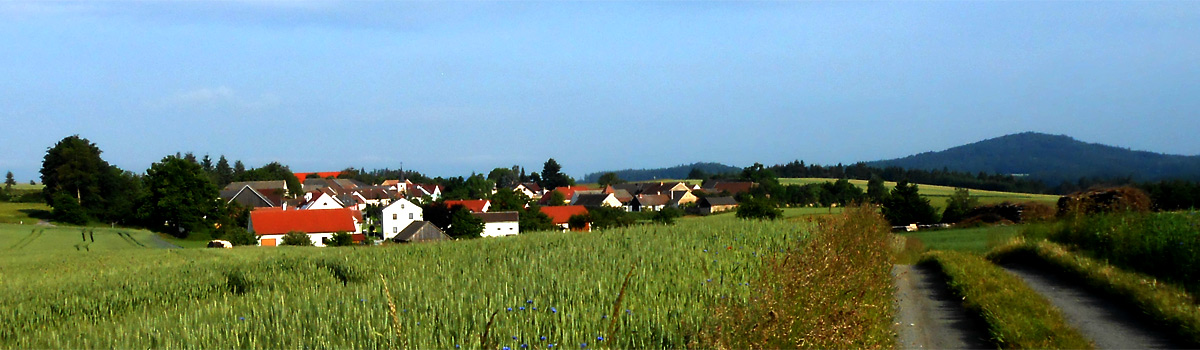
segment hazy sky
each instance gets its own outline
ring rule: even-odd
[[[598,170],[668,166],[710,160],[738,166],[796,160],[825,164],[894,158],[1023,131],[1040,131],[1141,150],[1200,155],[1200,1],[1150,2],[734,2],[538,2],[184,1],[44,2],[2,1],[0,7],[0,171],[12,170],[20,182],[35,178],[46,149],[65,136],[78,134],[98,144],[108,162],[138,173],[170,153],[191,152],[242,160],[250,167],[277,160],[300,172],[403,166],[435,176],[464,175],[517,164],[538,172],[546,158],[555,157],[573,177]]]

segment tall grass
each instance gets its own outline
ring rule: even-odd
[[[1080,216],[1065,219],[1055,224],[1033,227],[1025,234],[1030,237],[1046,237],[1053,241],[1073,246],[1085,251],[1093,257],[1114,265],[1138,271],[1182,286],[1193,294],[1200,293],[1200,213],[1129,213]]]
[[[891,327],[894,312],[891,276],[891,238],[888,225],[874,209],[868,207],[849,209],[842,215],[820,219],[812,239],[795,244],[786,255],[771,258],[762,272],[762,276],[754,280],[752,299],[749,303],[720,308],[718,325],[712,335],[714,344],[729,348],[889,348],[895,347],[895,334]]]
[[[964,305],[987,321],[993,341],[1002,348],[1075,349],[1092,348],[1091,344],[1076,330],[1068,326],[1062,313],[1047,300],[1022,282],[1019,278],[1008,273],[980,256],[962,252],[946,251],[936,251],[926,255],[925,262],[937,265],[947,277],[949,286],[963,298]]]
[[[643,226],[589,233],[528,233],[518,237],[380,247],[340,248],[256,247],[227,250],[115,250],[78,253],[71,251],[22,251],[0,257],[0,348],[390,348],[551,348],[711,348],[700,336],[718,319],[713,310],[747,304],[758,292],[762,267],[808,237],[811,225],[786,222],[681,223],[674,226]],[[868,300],[876,308],[859,311],[858,304],[828,309],[877,314],[890,307],[890,293],[870,291],[858,300]],[[80,240],[78,231],[69,239]]]

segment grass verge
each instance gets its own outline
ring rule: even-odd
[[[950,289],[962,296],[967,309],[981,315],[989,325],[989,331],[995,343],[1002,348],[1043,348],[1074,349],[1093,348],[1092,344],[1076,330],[1068,326],[1063,315],[1050,302],[1028,287],[1019,278],[1012,275],[980,256],[960,252],[936,251],[925,255],[922,261],[939,267],[946,276]]]
[[[1126,271],[1100,261],[1067,250],[1064,246],[1045,241],[1031,242],[1023,241],[1001,247],[988,254],[988,258],[997,261],[1013,260],[1043,262],[1063,273],[1079,278],[1086,284],[1120,300],[1130,303],[1170,331],[1181,341],[1188,342],[1190,347],[1200,348],[1200,310],[1194,301],[1196,299],[1180,287],[1158,281],[1153,277],[1138,273]]]
[[[894,296],[891,279],[891,237],[888,225],[872,207],[849,208],[841,215],[820,218],[817,231],[811,238],[791,249],[783,256],[767,261],[748,304],[717,308],[717,325],[711,334],[711,345],[725,348],[894,348],[895,334],[891,327],[894,311],[892,304]]]

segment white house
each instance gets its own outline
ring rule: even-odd
[[[519,234],[519,216],[518,212],[512,211],[507,212],[477,213],[472,213],[472,215],[482,220],[485,224],[484,230],[480,233],[482,237],[498,237],[502,236],[515,235]]]
[[[407,227],[414,221],[423,221],[423,209],[407,199],[395,199],[386,207],[382,208],[382,222],[381,226],[383,239],[390,239],[398,234]]]

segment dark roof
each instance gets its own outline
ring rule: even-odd
[[[631,194],[635,195],[640,193],[645,184],[641,183],[626,183],[622,184],[616,184],[611,186],[615,191],[624,190]]]
[[[526,182],[520,184],[531,191],[536,193],[541,191],[541,186],[534,182]]]
[[[247,185],[237,190],[228,190],[220,192],[221,198],[226,199],[226,203],[236,202],[243,206],[248,208],[269,207],[275,207],[279,205],[278,198],[272,198],[263,195],[251,187]]]
[[[227,185],[223,190],[238,190],[247,185],[261,192],[271,189],[280,189],[286,191],[287,189],[286,181],[282,180],[273,180],[269,181],[253,181],[233,182]]]
[[[414,221],[391,239],[396,242],[416,242],[429,241],[450,240],[451,238],[440,229],[431,223],[426,221]]]
[[[670,200],[669,196],[665,195],[639,195],[635,197],[635,198],[640,206],[659,206],[666,205]]]
[[[514,211],[509,211],[507,212],[476,213],[472,213],[472,215],[480,219],[486,223],[503,222],[515,222],[519,221],[519,213]]]
[[[578,205],[588,207],[597,207],[603,205],[604,201],[612,194],[605,194],[601,193],[597,194],[589,193],[585,193],[581,194],[577,194],[575,202],[571,205]]]
[[[735,195],[740,193],[749,192],[756,184],[752,182],[716,182],[711,188],[711,190],[706,189],[706,192],[713,193],[719,193],[723,191],[727,192],[731,195]]]
[[[631,193],[624,189],[617,189],[613,191],[613,195],[622,203],[628,203],[633,200],[634,196]]]
[[[738,202],[732,197],[706,197],[701,200],[700,206],[704,206],[733,205],[738,205]]]

